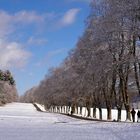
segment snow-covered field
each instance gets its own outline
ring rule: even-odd
[[[130,123],[104,122],[88,121],[75,119],[70,117],[58,114],[50,113],[37,112],[33,105],[31,104],[15,103],[11,103],[13,104],[9,104],[4,107],[0,107],[0,140],[139,140],[140,136],[140,123]]]

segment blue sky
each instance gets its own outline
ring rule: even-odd
[[[20,95],[24,93],[28,89],[39,84],[39,83],[44,77],[47,73],[49,68],[58,66],[64,59],[68,54],[71,49],[75,47],[76,42],[83,32],[85,27],[85,20],[89,13],[89,0],[0,0],[0,54],[0,69],[10,69],[12,72],[16,81],[17,88]]]

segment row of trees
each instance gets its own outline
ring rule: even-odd
[[[132,90],[138,94],[140,94],[140,62],[139,58],[140,46],[140,0],[93,0],[90,5],[91,7],[91,11],[89,16],[86,21],[86,28],[84,33],[78,42],[75,49],[71,50],[68,57],[65,60],[58,68],[52,69],[50,71],[46,76],[44,80],[38,86],[33,88],[26,92],[24,96],[22,97],[22,101],[31,102],[38,102],[45,105],[47,108],[58,105],[61,106],[65,105],[67,106],[71,106],[73,112],[75,112],[75,108],[79,106],[86,106],[88,111],[88,115],[90,115],[90,108],[94,107],[93,116],[96,117],[96,108],[99,108],[100,114],[100,119],[102,119],[102,107],[107,107],[107,118],[111,120],[111,108],[116,107],[118,111],[118,121],[121,120],[121,111],[123,106],[126,110],[127,115],[126,118],[130,120],[130,94]]]
[[[0,70],[0,105],[8,103],[15,101],[19,100],[18,99],[18,96],[17,91],[15,86],[15,82],[13,77],[9,70],[5,71]]]

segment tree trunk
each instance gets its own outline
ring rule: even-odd
[[[82,107],[80,105],[80,115],[82,115]]]
[[[51,107],[53,108],[53,112],[55,112],[55,106]]]
[[[75,113],[78,114],[78,106],[75,106]]]
[[[87,97],[86,99],[86,103],[87,113],[87,117],[90,117],[90,110],[91,104],[90,97]]]
[[[59,113],[59,107],[57,105],[57,113]]]
[[[130,109],[130,105],[126,104],[125,103],[126,115],[126,120],[132,121],[131,120],[131,116]]]
[[[121,107],[117,107],[118,112],[117,121],[120,122],[121,120],[121,110],[122,108]]]
[[[91,111],[90,112],[90,107],[88,105],[87,110],[87,117],[90,117]]]
[[[134,61],[134,65],[135,77],[136,83],[139,95],[140,95],[140,87],[138,74],[136,61],[135,63]]]
[[[140,74],[140,63],[138,63],[139,69],[139,76]]]
[[[66,113],[67,115],[69,111],[69,107],[67,106],[66,106]]]
[[[96,107],[94,107],[93,110],[93,117],[96,118]]]
[[[72,116],[74,112],[75,114],[75,104],[72,104],[71,109],[71,114]]]
[[[102,120],[102,110],[103,109],[99,108],[99,119]]]
[[[135,77],[137,88],[140,96],[140,87],[139,80],[138,72],[137,68],[138,70],[136,61],[135,59],[134,65],[134,66]],[[133,35],[133,49],[132,47],[133,53],[132,51],[133,54],[134,60],[136,56],[136,37],[137,36]]]
[[[66,108],[67,107],[63,106],[63,110],[64,112],[62,113],[66,113]]]
[[[109,107],[111,106],[107,107],[107,120],[111,120],[112,118],[111,107]]]
[[[127,80],[125,80],[125,101],[126,101],[124,105],[125,105],[126,113],[126,120],[130,120],[131,121],[130,109],[130,105],[129,96],[127,90],[127,84],[128,78],[128,74],[126,78]]]
[[[72,107],[68,106],[67,107],[67,114],[71,113],[70,112],[70,108]]]

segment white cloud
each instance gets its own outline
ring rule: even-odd
[[[27,62],[31,54],[27,51],[23,50],[21,45],[19,43],[15,42],[6,42],[1,40],[0,43],[0,69],[15,68],[21,68],[26,65]]]
[[[60,21],[59,25],[62,26],[66,26],[74,23],[76,19],[77,14],[79,13],[80,9],[76,8],[75,9],[71,9],[66,12]]]

